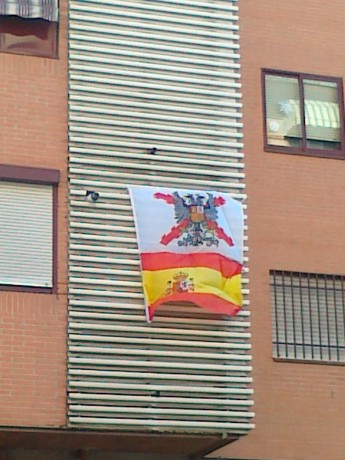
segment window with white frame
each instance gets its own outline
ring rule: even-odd
[[[273,357],[283,359],[310,360],[332,362],[345,362],[345,277],[341,275],[334,275],[271,270],[270,275],[271,309],[273,351]]]
[[[44,179],[32,183],[17,179],[9,180],[0,177],[0,289],[23,290],[33,290],[45,292],[51,292],[55,288],[56,280],[55,254],[56,242],[56,183],[45,183]],[[24,172],[32,168],[23,168]],[[0,173],[4,167],[0,165]]]

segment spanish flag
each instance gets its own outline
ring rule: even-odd
[[[242,307],[241,276],[243,256],[243,212],[241,204],[226,194],[217,192],[173,189],[150,187],[131,186],[129,188],[139,246],[146,311],[148,321],[152,321],[155,311],[160,305],[172,302],[191,302],[216,314],[234,316]]]

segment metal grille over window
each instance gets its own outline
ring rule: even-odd
[[[337,362],[345,362],[345,352],[344,315],[345,311],[344,276],[293,272],[272,270],[270,273],[272,328],[273,349],[274,357],[285,359],[295,359]]]

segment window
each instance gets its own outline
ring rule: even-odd
[[[270,274],[271,302],[272,333],[274,354],[274,358],[309,360],[345,363],[345,276],[317,274],[272,270]]]
[[[58,19],[59,15],[58,6],[58,0],[0,0],[0,51],[12,53],[48,57],[58,57]]]
[[[344,120],[342,82],[340,78],[329,78],[303,74],[290,73],[279,71],[263,70],[265,138],[265,150],[272,151],[294,153],[317,156],[323,156],[335,158],[344,157]]]
[[[19,290],[52,293],[56,287],[56,243],[57,231],[56,227],[57,219],[57,186],[59,179],[59,172],[54,170],[14,167],[0,164],[0,290]]]

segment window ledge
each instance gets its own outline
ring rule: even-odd
[[[279,363],[300,364],[305,364],[309,365],[311,364],[315,365],[338,366],[345,366],[345,362],[331,361],[320,360],[304,359],[283,358],[279,358],[275,357],[274,356],[273,361]]]
[[[345,160],[345,151],[343,150],[336,151],[332,150],[308,150],[304,151],[299,149],[295,149],[290,147],[276,146],[265,146],[264,149],[265,152],[273,153],[294,155],[311,157],[320,158],[340,160]]]

